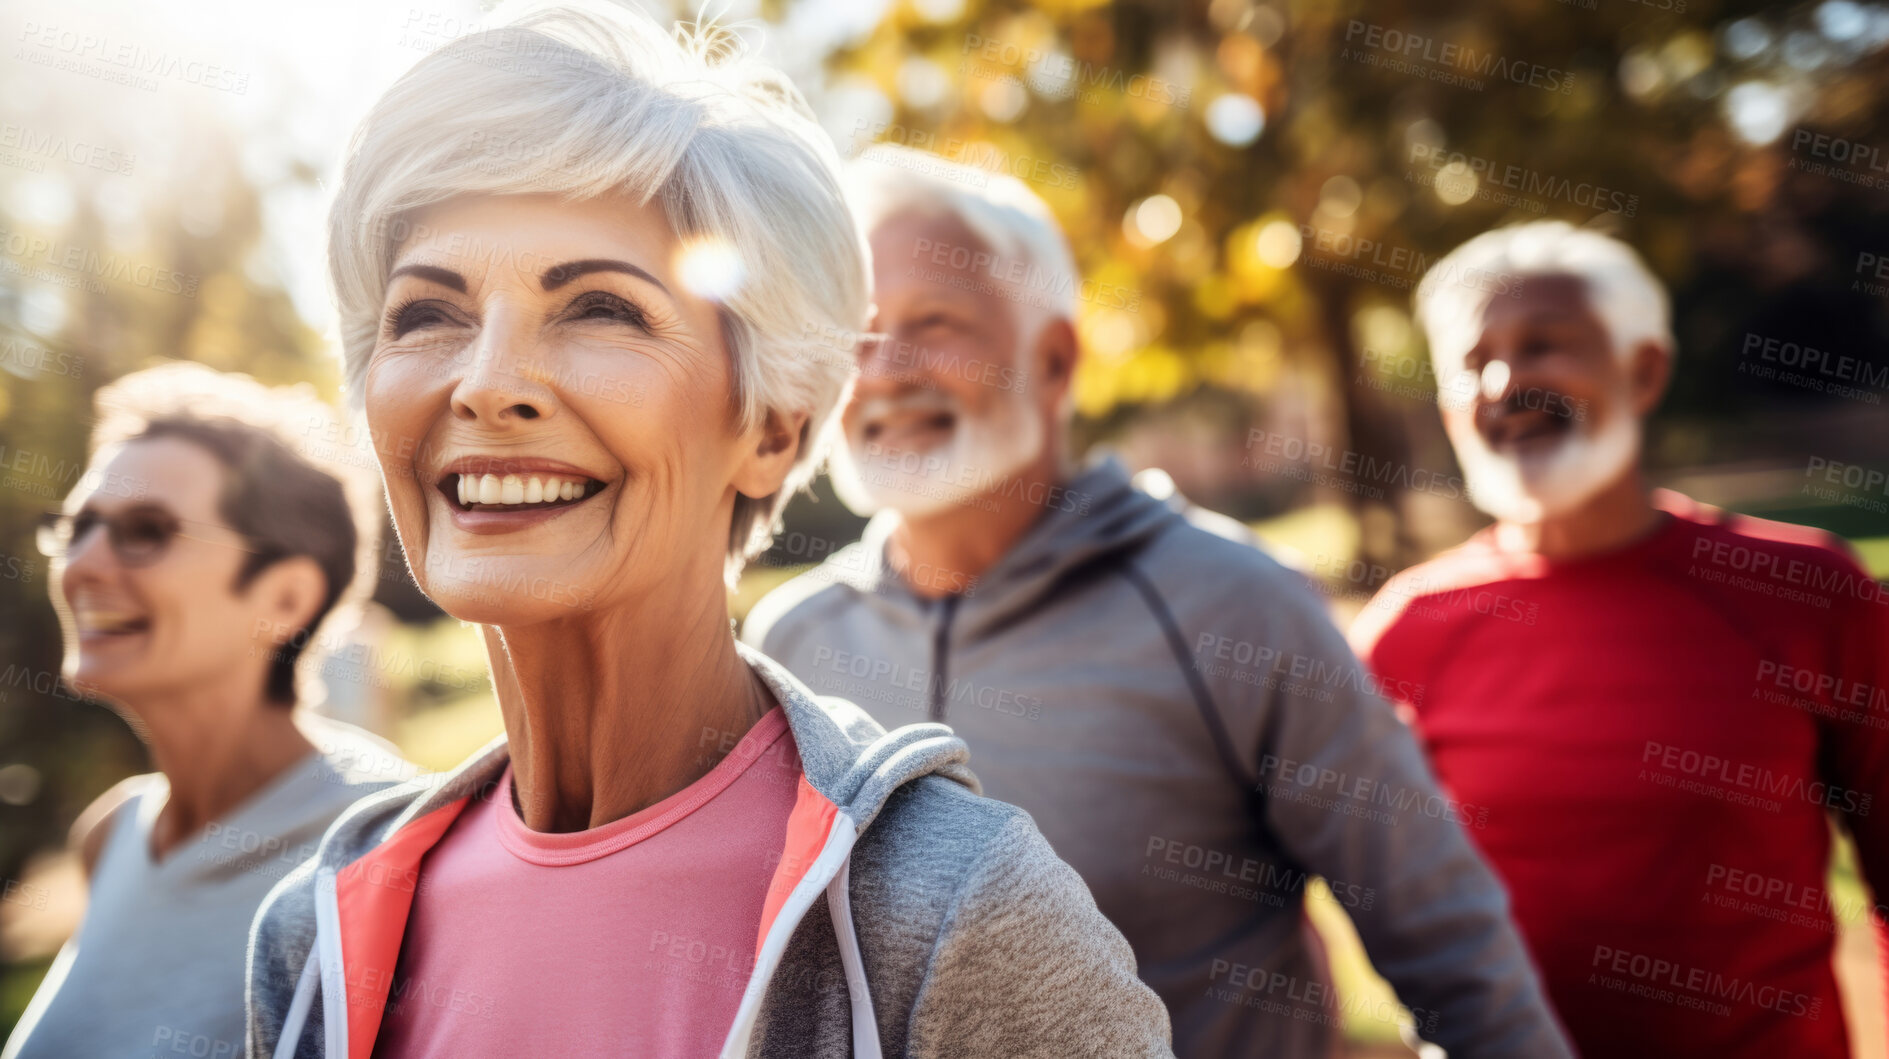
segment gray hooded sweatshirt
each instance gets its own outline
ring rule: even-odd
[[[743,645],[742,654],[784,706],[804,772],[772,886],[790,894],[766,929],[721,1057],[754,1057],[1171,1056],[1167,1016],[1158,998],[1137,979],[1132,950],[1098,910],[1078,876],[1055,856],[1024,812],[978,795],[964,745],[942,726],[921,723],[889,733],[850,703],[814,696],[781,667]],[[316,853],[269,893],[252,928],[248,959],[248,1055],[369,1059],[391,989],[411,899],[424,882],[424,857],[470,798],[489,795],[509,759],[503,736],[450,773],[416,780],[361,800],[329,828]],[[543,967],[517,967],[520,977],[544,975]],[[570,973],[608,974],[608,968],[569,968]]]
[[[1571,1055],[1508,913],[1507,895],[1465,836],[1478,811],[1442,796],[1410,732],[1378,694],[1304,579],[1268,557],[1243,526],[1168,495],[1158,498],[1136,487],[1118,461],[1106,459],[1042,499],[1049,510],[1000,561],[960,593],[931,601],[913,594],[884,558],[893,518],[875,516],[862,539],[768,596],[753,609],[742,635],[820,692],[852,699],[887,726],[922,720],[947,723],[969,746],[986,794],[1023,807],[1133,946],[1142,977],[1168,1005],[1181,1057],[1327,1056],[1345,1019],[1395,1022],[1397,1014],[1333,992],[1320,945],[1304,917],[1308,872],[1326,878],[1330,896],[1353,920],[1375,966],[1411,1010],[1417,1032],[1459,1058]]]

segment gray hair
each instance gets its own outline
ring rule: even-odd
[[[680,240],[718,242],[738,255],[743,281],[717,299],[733,370],[736,423],[745,431],[773,412],[807,414],[795,463],[780,491],[766,498],[737,497],[727,548],[728,578],[770,542],[787,502],[817,472],[835,416],[857,368],[849,341],[865,324],[869,294],[865,244],[840,192],[838,155],[800,94],[780,72],[754,59],[731,33],[704,27],[668,33],[647,14],[603,0],[561,0],[502,8],[494,25],[453,40],[421,60],[384,94],[353,137],[328,222],[329,265],[338,303],[349,397],[358,409],[388,277],[399,246],[414,234],[413,211],[460,196],[553,193],[577,202],[618,193],[657,203]]]
[[[1080,293],[1078,273],[1065,234],[1048,205],[1015,176],[959,163],[922,150],[896,145],[874,145],[849,162],[845,176],[848,198],[867,233],[892,216],[908,213],[955,218],[982,240],[991,257],[986,271],[998,289],[1009,289],[1012,301],[1032,305],[1054,319],[1075,320]]]
[[[1584,282],[1590,308],[1608,330],[1616,355],[1624,357],[1641,342],[1652,341],[1670,353],[1674,348],[1669,297],[1664,287],[1630,246],[1606,234],[1555,220],[1522,223],[1488,231],[1469,240],[1438,261],[1420,281],[1415,298],[1417,315],[1426,330],[1439,379],[1458,365],[1475,342],[1474,315],[1489,287],[1465,278],[1475,273],[1515,280],[1529,276],[1570,275]]]

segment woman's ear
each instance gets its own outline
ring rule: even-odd
[[[292,638],[312,622],[327,593],[327,578],[313,557],[302,555],[276,561],[260,573],[245,590],[270,630],[273,643],[278,646]]]
[[[749,435],[755,439],[752,449],[744,453],[732,483],[739,493],[752,499],[759,499],[774,495],[780,490],[799,455],[808,418],[804,411],[786,414],[770,409],[757,429]]]

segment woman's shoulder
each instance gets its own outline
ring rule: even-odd
[[[1060,870],[1074,874],[1055,854],[1027,812],[1011,804],[984,797],[951,778],[933,773],[908,782],[893,793],[854,850],[854,877],[872,885],[881,879],[889,889],[884,899],[899,903],[899,917],[935,917],[942,922],[956,908],[981,899],[980,891],[991,879]]]
[[[849,897],[867,968],[874,968],[873,1002],[889,1002],[899,1013],[890,1029],[915,1054],[1088,1054],[1169,1056],[1167,1014],[1159,999],[1138,979],[1133,949],[1097,908],[1082,878],[1056,855],[1027,812],[939,776],[927,776],[901,787],[857,847]],[[1081,983],[1079,989],[1044,988],[1055,982]]]
[[[138,799],[153,792],[167,790],[169,785],[162,773],[153,772],[134,775],[120,781],[94,799],[74,822],[68,834],[68,847],[79,855],[85,876],[90,879],[95,872],[106,843],[117,827],[132,826],[131,818]]]
[[[409,780],[423,771],[405,759],[393,743],[365,729],[322,715],[305,712],[297,716],[297,725],[319,752],[321,765],[331,783],[354,789],[361,796]]]

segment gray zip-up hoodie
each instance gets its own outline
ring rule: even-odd
[[[1244,527],[1171,496],[1150,496],[1111,458],[1041,499],[1048,512],[1005,556],[965,591],[933,601],[916,596],[885,562],[892,517],[874,517],[863,538],[761,601],[742,634],[820,692],[850,698],[888,726],[925,719],[947,723],[970,746],[985,793],[1023,807],[1133,945],[1142,975],[1168,1004],[1181,1057],[1316,1056],[1329,1054],[1343,1020],[1398,1017],[1332,991],[1320,946],[1304,918],[1308,873],[1317,873],[1355,924],[1374,964],[1414,1013],[1417,1032],[1461,1058],[1570,1055],[1508,912],[1506,893],[1465,837],[1478,812],[1441,795],[1412,735],[1378,694],[1304,579],[1268,557]]]
[[[1130,947],[1100,913],[1076,873],[1055,857],[1026,814],[978,795],[963,743],[939,725],[912,725],[890,733],[848,702],[817,698],[776,663],[743,646],[742,654],[784,706],[804,771],[772,887],[789,895],[765,927],[751,976],[720,1055],[736,1057],[1168,1056],[1169,1024],[1160,1001],[1138,980]],[[503,737],[450,773],[415,780],[355,803],[326,833],[316,854],[270,891],[252,928],[248,970],[248,1056],[369,1059],[390,989],[413,893],[423,884],[423,858],[471,797],[488,796],[508,761]],[[544,967],[518,967],[518,975],[544,975]],[[572,968],[572,973],[607,974],[608,968]]]

